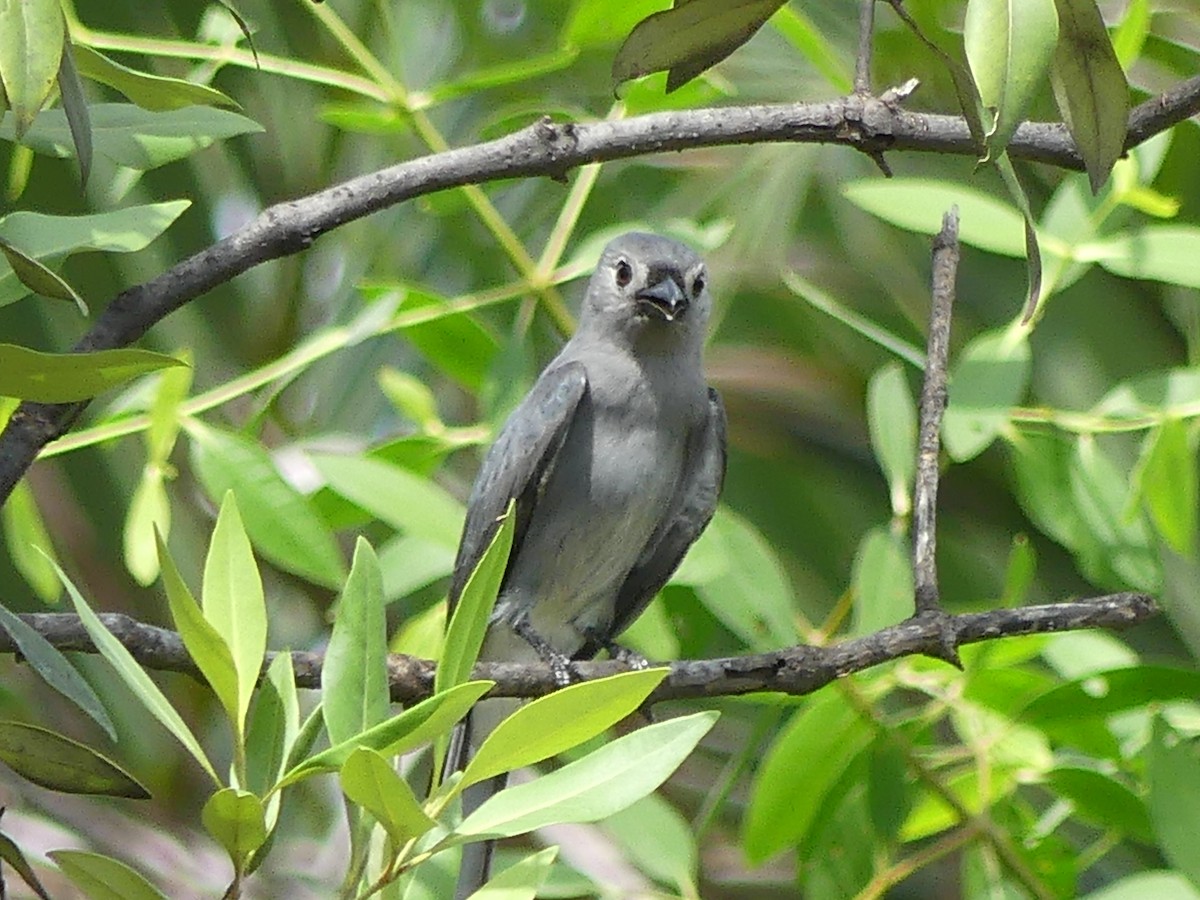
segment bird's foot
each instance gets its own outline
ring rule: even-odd
[[[651,667],[648,659],[638,652],[612,640],[603,631],[593,628],[587,628],[582,631],[585,641],[584,647],[576,657],[578,659],[592,658],[600,649],[604,649],[613,660],[619,662],[633,670],[642,670]]]
[[[550,667],[555,684],[559,687],[565,687],[577,680],[571,667],[571,659],[556,649],[532,628],[527,616],[522,616],[512,623],[513,631],[533,648],[543,662]]]

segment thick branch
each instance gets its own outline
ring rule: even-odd
[[[877,98],[853,96],[825,103],[769,105],[661,112],[619,121],[559,125],[545,120],[504,138],[417,159],[352,179],[311,196],[270,207],[249,225],[144,284],[123,291],[105,309],[75,349],[82,351],[127,346],[175,309],[262,262],[299,252],[330,230],[394,204],[448,188],[512,178],[549,175],[557,177],[582,164],[702,147],[768,142],[833,143],[847,145],[881,158],[884,151],[903,150],[975,155],[978,149],[961,117],[912,113]],[[87,404],[54,405],[25,403],[15,412],[0,438],[0,504],[4,501],[44,445],[67,431]],[[1200,75],[1133,109],[1126,147],[1131,147],[1200,111]],[[1083,162],[1061,123],[1024,123],[1007,146],[1010,156],[1080,170]]]
[[[777,692],[804,696],[838,678],[912,654],[940,655],[946,629],[952,630],[955,646],[1007,637],[1102,627],[1118,629],[1141,623],[1158,612],[1154,601],[1144,594],[1120,593],[1072,602],[931,618],[917,617],[870,635],[827,647],[798,646],[771,653],[707,660],[669,663],[670,674],[653,696],[653,701]],[[102,614],[102,621],[141,664],[151,670],[180,672],[201,678],[176,632],[142,623],[122,614]],[[476,666],[475,677],[497,681],[491,696],[535,697],[557,689],[551,669],[543,664],[489,663]],[[413,657],[393,654],[388,666],[393,701],[408,703],[430,695],[435,664]],[[69,614],[24,614],[22,619],[61,651],[97,652],[77,616]],[[292,656],[299,688],[320,688],[321,654],[295,651]],[[574,663],[577,676],[586,680],[625,671],[625,664],[605,661]],[[17,653],[15,642],[0,629],[0,652]]]

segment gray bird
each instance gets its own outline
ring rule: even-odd
[[[577,330],[508,419],[484,461],[472,491],[449,594],[451,609],[490,541],[511,499],[516,500],[516,528],[513,546],[480,655],[480,660],[549,663],[561,682],[567,680],[569,660],[590,658],[626,628],[665,584],[712,517],[723,482],[726,459],[725,418],[719,395],[703,381],[702,353],[711,306],[704,261],[685,245],[652,234],[628,233],[608,243],[587,288]],[[446,771],[461,769],[482,740],[518,702],[492,699],[476,706],[451,747]],[[466,898],[488,880],[491,846],[486,842],[466,846],[455,897]],[[463,798],[464,816],[504,786],[505,775],[469,788]]]

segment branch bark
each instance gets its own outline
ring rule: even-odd
[[[1063,603],[930,618],[918,616],[872,634],[825,647],[797,646],[769,653],[704,660],[687,660],[668,663],[670,674],[649,700],[653,702],[775,692],[793,695],[808,695],[834,680],[912,654],[940,655],[947,628],[952,632],[955,646],[1008,637],[1095,628],[1124,629],[1158,614],[1154,599],[1139,593],[1119,593]],[[104,613],[101,620],[142,666],[148,669],[183,673],[202,679],[177,633],[120,614]],[[547,694],[558,689],[551,668],[543,664],[489,663],[476,665],[473,677],[497,682],[489,696],[529,698]],[[408,704],[429,696],[433,688],[434,662],[394,653],[388,661],[392,701]],[[97,651],[77,615],[62,613],[24,614],[20,617],[59,650],[92,653]],[[291,652],[298,688],[319,689],[323,654]],[[628,665],[613,661],[573,663],[575,674],[583,681],[627,671]],[[19,649],[9,635],[0,628],[0,652],[17,653]],[[263,670],[275,656],[268,653]]]
[[[624,120],[577,124],[555,124],[547,119],[500,139],[427,156],[354,178],[312,195],[268,208],[251,224],[143,284],[125,290],[114,298],[74,349],[84,351],[123,347],[139,339],[151,326],[181,306],[260,263],[299,252],[324,233],[386,207],[426,194],[464,185],[531,176],[559,177],[579,165],[694,148],[767,142],[829,143],[850,146],[881,160],[884,152],[897,150],[975,155],[978,150],[962,117],[906,112],[895,103],[872,97],[853,95],[825,103],[764,105],[661,112]],[[44,445],[68,431],[87,404],[22,404],[12,416],[0,438],[0,505],[4,502]],[[1199,75],[1132,110],[1125,148],[1130,148],[1200,111]],[[1007,146],[1010,156],[1070,169],[1083,169],[1082,160],[1062,123],[1024,123]]]

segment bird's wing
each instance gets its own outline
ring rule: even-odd
[[[486,456],[469,498],[465,525],[454,567],[449,597],[451,612],[467,581],[492,539],[510,500],[516,499],[517,521],[510,561],[516,556],[540,492],[551,469],[587,385],[586,371],[579,362],[567,362],[549,369],[542,374],[528,395],[510,417]]]
[[[670,506],[668,515],[656,531],[643,554],[618,591],[610,637],[615,637],[636,619],[672,575],[691,545],[699,536],[713,516],[722,487],[726,468],[726,419],[723,405],[717,391],[710,387],[708,391],[708,415],[703,425],[695,430],[689,443],[684,469]],[[599,647],[588,647],[594,653]]]

